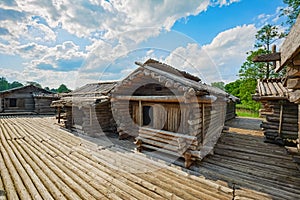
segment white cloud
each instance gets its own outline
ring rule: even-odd
[[[74,44],[72,41],[67,41],[62,44],[53,47],[49,47],[41,45],[34,43],[30,43],[23,45],[18,46],[12,50],[15,54],[19,55],[23,55],[23,59],[24,58],[31,61],[26,63],[26,67],[29,67],[33,69],[41,67],[40,64],[49,66],[43,69],[58,71],[66,71],[70,70],[70,71],[78,69],[81,66],[80,61],[82,62],[86,59],[86,54],[80,51],[79,46]],[[73,65],[67,66],[68,62],[74,63]],[[78,61],[78,64],[73,62]]]
[[[215,2],[221,6],[219,7],[223,6],[227,6],[233,3],[241,1],[239,0],[218,0],[220,1]]]
[[[44,39],[55,40],[55,33],[51,31],[55,28],[61,28],[79,37],[98,37],[100,32],[100,37],[105,38],[113,38],[121,33],[142,28],[154,27],[160,29],[170,30],[171,28],[178,19],[187,17],[192,15],[196,15],[205,10],[210,6],[221,5],[219,6],[228,5],[239,0],[222,0],[212,1],[208,0],[196,1],[192,0],[180,1],[167,0],[159,1],[144,0],[146,1],[134,0],[113,0],[109,1],[83,0],[74,1],[70,0],[59,0],[55,1],[43,0],[15,0],[16,4],[12,4],[9,8],[24,17],[16,19],[19,24],[16,28],[19,34],[23,33],[30,35],[27,25],[34,26],[32,27],[45,35]],[[38,23],[34,16],[39,16],[44,23]],[[152,32],[144,32],[144,38],[151,36]],[[3,9],[9,7],[2,5]]]
[[[258,22],[258,26],[263,26],[267,24],[280,24],[280,20],[282,21],[284,17],[282,16],[281,15],[282,12],[280,11],[284,8],[280,6],[276,8],[276,12],[271,14],[263,13],[257,16],[255,20],[259,21]]]
[[[19,71],[12,69],[7,69],[0,68],[0,74],[5,74],[5,76],[8,80],[13,81],[18,81],[26,85],[26,81],[34,81],[42,84],[42,87],[57,88],[58,88],[61,83],[65,84],[70,88],[74,89],[77,85],[76,80],[77,75],[78,77],[78,72],[74,71],[68,72],[59,72],[53,73],[53,71],[47,70],[42,70],[29,68],[25,68],[23,71]]]
[[[204,82],[209,83],[217,81],[221,81],[230,82],[236,79],[236,75],[241,65],[244,61],[246,56],[245,52],[251,50],[255,41],[256,28],[252,25],[244,25],[227,30],[217,35],[210,44],[201,47],[197,44],[191,43],[184,47],[179,47],[163,58],[157,53],[155,49],[149,49],[138,59],[139,52],[133,53],[134,60],[143,61],[150,57],[154,58],[178,68],[200,76]],[[102,58],[95,54],[94,57],[86,59],[85,67],[77,71],[69,71],[71,72],[58,71],[54,73],[52,70],[43,70],[32,67],[27,67],[22,71],[6,70],[0,69],[1,73],[6,74],[8,78],[15,77],[19,80],[41,81],[44,86],[56,87],[62,82],[73,89],[87,83],[103,80],[115,80],[130,73],[134,68],[133,61],[125,56],[124,60],[119,63],[113,63],[113,66],[108,66],[112,60],[116,59],[118,54],[122,58],[121,52],[127,52],[124,50],[117,51],[118,45],[112,45],[104,41],[100,42],[89,50],[103,55],[107,51],[115,55],[110,58]],[[62,45],[57,46],[52,48],[42,60],[44,61],[53,60],[57,58],[69,58],[76,54],[78,46],[71,42],[67,42]],[[38,49],[43,50],[43,46],[37,46]],[[32,51],[31,55],[38,52]]]
[[[252,49],[255,41],[255,37],[256,29],[253,25],[246,25],[240,26],[227,30],[217,35],[211,43],[202,47],[197,44],[189,44],[185,47],[180,47],[174,50],[164,61],[174,66],[183,69],[199,76],[202,78],[203,82],[207,82],[209,83],[217,81],[223,81],[227,82],[234,81],[241,65],[244,61],[246,56],[246,52]]]
[[[36,80],[41,80],[44,85],[50,86],[55,83],[65,80],[70,84],[75,79],[70,77],[74,76],[75,71],[83,60],[90,58],[84,63],[86,71],[96,68],[101,65],[105,66],[118,58],[126,55],[133,50],[137,48],[140,43],[152,37],[156,37],[164,30],[169,31],[178,19],[185,18],[192,15],[196,15],[205,10],[210,6],[221,6],[228,5],[239,0],[203,0],[199,1],[189,0],[184,1],[162,0],[159,1],[121,0],[100,1],[96,0],[57,0],[53,1],[45,0],[17,0],[13,1],[4,1],[0,2],[1,19],[0,48],[0,53],[10,55],[18,55],[27,62],[22,63],[26,66],[23,72],[13,71],[2,71],[8,75],[23,78],[17,80],[27,80],[32,78]],[[58,38],[58,33],[62,30],[79,40],[84,39],[91,42],[93,44],[79,46],[76,42],[72,42],[64,38]],[[87,81],[92,79],[101,75],[96,73],[82,72],[81,76]],[[188,50],[181,49],[182,53],[190,53],[197,52],[197,48],[190,45]],[[125,68],[121,70],[124,74],[132,69],[131,68]],[[185,56],[197,61],[197,54],[192,58],[189,54]],[[109,72],[106,76],[113,79],[114,74]],[[221,41],[217,41],[219,45],[224,46]]]
[[[206,10],[210,2],[209,0],[195,1],[191,0],[185,1],[177,1],[169,0],[159,1],[119,0],[103,1],[87,0],[80,0],[76,1],[68,0],[60,1],[38,0],[16,0],[16,4],[9,7],[25,15],[27,20],[34,16],[39,16],[47,22],[47,26],[51,28],[60,27],[79,37],[89,37],[99,31],[101,32],[105,38],[111,38],[123,32],[134,30],[137,28],[152,27],[164,28],[169,30],[178,19],[192,15],[195,15],[202,11]],[[24,19],[19,22],[26,24],[31,23]],[[36,27],[41,29],[41,31],[50,31],[45,29],[45,27]]]

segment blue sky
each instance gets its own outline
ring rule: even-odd
[[[285,7],[281,0],[217,0],[185,1],[163,0],[158,1],[118,0],[103,1],[85,0],[70,0],[60,1],[38,0],[5,0],[0,2],[0,76],[4,76],[10,81],[19,81],[23,83],[27,81],[38,81],[44,86],[57,88],[62,82],[73,89],[87,83],[109,80],[116,80],[124,77],[136,68],[133,61],[139,61],[143,62],[149,58],[156,59],[199,76],[207,83],[218,81],[230,82],[236,80],[238,71],[246,56],[246,52],[253,49],[256,31],[267,23],[280,25],[283,19],[278,17],[280,8]]]

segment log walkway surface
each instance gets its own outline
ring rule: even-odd
[[[229,133],[224,133],[218,143],[214,154],[193,166],[190,170],[183,169],[167,162],[150,159],[147,155],[133,152],[129,141],[119,141],[119,144],[99,139],[95,142],[75,135],[59,128],[56,124],[53,117],[37,116],[1,116],[0,121],[0,199],[109,199],[255,199],[299,199],[300,193],[300,172],[291,158],[282,147],[262,142],[262,133],[253,130],[245,133],[238,128],[231,128]]]

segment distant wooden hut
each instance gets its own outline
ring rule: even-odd
[[[300,39],[299,35],[300,29],[300,14],[290,32],[283,43],[281,47],[280,52],[276,52],[274,48],[273,53],[265,55],[261,55],[254,58],[254,61],[259,62],[273,62],[276,66],[275,71],[277,72],[281,71],[285,66],[287,73],[286,81],[284,85],[288,90],[288,97],[289,101],[294,103],[298,105],[298,110],[297,108],[298,113],[294,113],[293,115],[298,115],[298,141],[297,139],[298,145],[298,151],[300,155],[300,127],[299,129],[300,123],[300,83]]]
[[[98,136],[103,134],[103,132],[115,132],[116,127],[114,120],[112,116],[110,100],[109,95],[111,91],[115,86],[117,82],[99,82],[85,85],[77,89],[70,93],[63,95],[60,100],[52,102],[51,106],[57,108],[58,112],[58,121],[64,120],[64,124],[67,129],[74,130],[90,136]]]
[[[236,116],[236,104],[240,102],[240,99],[234,96],[229,94],[227,102],[226,112],[226,116],[225,121],[228,121],[235,118]]]
[[[58,99],[58,96],[50,91],[37,87],[33,85],[29,85],[25,86],[19,87],[0,92],[0,113],[20,113],[51,114],[55,114],[55,109],[50,107],[51,102]]]
[[[264,108],[260,110],[261,114],[266,117],[266,121],[263,121],[261,126],[264,131],[264,140],[267,142],[282,144],[288,144],[292,140],[296,140],[298,135],[298,110],[297,104],[290,102],[288,96],[288,89],[284,87],[282,83],[282,79],[275,78],[271,79],[264,79],[258,80],[256,91],[256,95],[253,95],[253,99],[262,103]]]
[[[140,66],[112,90],[112,107],[113,115],[118,127],[118,131],[120,135],[132,135],[136,137],[138,150],[146,148],[177,156],[184,157],[186,168],[191,165],[192,160],[204,158],[207,154],[212,152],[215,145],[222,131],[226,115],[226,111],[227,101],[230,101],[229,95],[220,89],[203,84],[199,78],[152,59],[150,59],[144,63],[135,63]]]

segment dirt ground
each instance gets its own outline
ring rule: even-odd
[[[260,127],[261,123],[262,123],[263,119],[257,118],[239,117],[235,117],[237,118],[231,120],[227,122],[226,123],[225,125],[229,127],[229,132],[233,132],[238,133],[255,135],[259,136],[263,136],[263,133]]]

